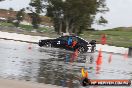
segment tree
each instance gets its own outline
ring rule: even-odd
[[[43,4],[43,0],[30,0],[32,1],[28,4],[36,10],[34,12],[38,13],[39,15],[42,11],[43,13],[43,6],[44,8]],[[33,10],[32,9],[32,11],[33,11]]]
[[[13,8],[9,8],[9,10],[7,12],[8,15],[7,20],[8,23],[12,23],[15,18],[13,18],[12,13],[14,11]]]
[[[52,19],[54,23],[55,30],[59,33],[62,31],[63,32],[73,32],[77,34],[83,32],[83,31],[89,29],[87,28],[91,28],[91,24],[92,25],[95,18],[95,15],[100,12],[101,13],[109,10],[108,9],[106,6],[105,1],[106,0],[64,0],[66,1],[62,0],[47,0],[48,3],[47,8],[47,13],[46,15],[52,18]]]
[[[32,23],[33,27],[37,29],[38,28],[40,23],[41,23],[40,15],[43,11],[44,5],[43,4],[43,0],[31,0],[30,4],[28,4],[32,7],[31,8],[27,7],[29,8],[26,8],[32,12],[28,15],[32,18]]]
[[[98,24],[103,25],[104,25],[109,22],[102,16],[99,18]]]
[[[20,22],[24,20],[24,18],[25,12],[24,14],[25,9],[21,9],[21,10],[17,12],[16,16],[16,20],[17,20],[15,24],[16,27],[18,27],[20,23]]]
[[[29,12],[29,16],[32,18],[32,22],[33,28],[38,29],[39,27],[39,25],[41,21],[39,14],[38,14],[34,12],[30,13]]]
[[[14,9],[13,8],[9,8],[9,11],[14,11]]]

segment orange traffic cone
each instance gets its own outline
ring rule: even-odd
[[[85,72],[85,77],[88,78],[88,71]]]
[[[108,60],[108,63],[111,63],[112,59],[112,54],[111,52]]]
[[[81,70],[82,76],[84,78],[88,78],[88,71],[85,71],[83,67]]]
[[[32,49],[32,46],[31,48],[32,44],[30,42],[29,45],[28,49]]]
[[[106,35],[104,34],[102,34],[101,40],[101,44],[104,45],[106,44]]]
[[[102,50],[100,48],[99,52],[96,62],[97,65],[101,65],[102,63]]]
[[[97,65],[96,66],[96,74],[99,74],[101,69],[101,66]]]
[[[75,56],[78,57],[78,49],[76,49],[75,52]]]
[[[128,52],[126,51],[124,55],[124,59],[128,59]]]
[[[71,59],[71,63],[76,60],[77,60],[78,54],[78,50],[77,48],[73,54],[72,52]]]
[[[82,77],[81,79],[82,83],[81,82],[82,86],[87,86],[92,83],[91,82],[91,81],[88,77],[88,71],[84,71],[84,68],[81,69]]]

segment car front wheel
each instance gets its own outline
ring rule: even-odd
[[[87,50],[82,46],[78,48],[78,52],[81,53],[87,52]]]

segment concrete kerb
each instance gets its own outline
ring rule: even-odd
[[[25,81],[15,80],[4,79],[0,79],[0,88],[66,88],[68,87],[63,87],[55,85],[48,84],[38,83]]]

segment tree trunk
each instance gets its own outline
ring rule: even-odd
[[[73,22],[70,26],[69,32],[72,33],[73,33],[74,29],[74,27]]]
[[[59,32],[60,35],[62,31],[62,20],[60,20],[59,29],[58,33]]]
[[[69,33],[69,22],[66,18],[66,30],[65,28],[66,33]]]

